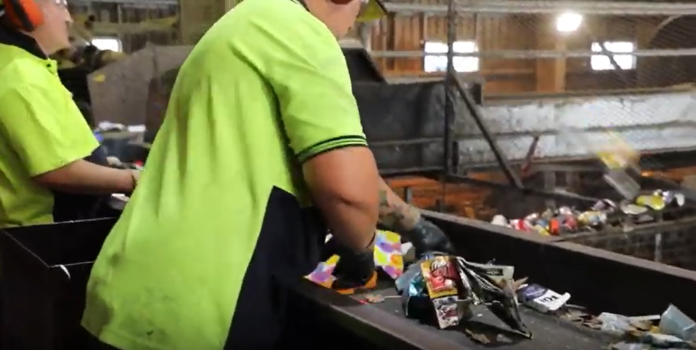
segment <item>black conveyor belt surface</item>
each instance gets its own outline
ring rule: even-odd
[[[541,314],[525,307],[519,308],[523,319],[534,335],[533,339],[524,339],[512,334],[505,332],[508,328],[493,315],[483,306],[477,306],[474,310],[474,318],[468,328],[478,334],[484,333],[491,343],[484,345],[474,342],[461,330],[456,329],[448,330],[440,330],[434,327],[425,325],[418,325],[438,333],[466,349],[486,349],[490,348],[516,350],[597,350],[602,349],[617,339],[602,332],[590,329],[555,316]],[[404,316],[401,302],[401,298],[388,298],[398,294],[389,282],[383,281],[377,290],[370,293],[387,297],[384,302],[370,305],[393,315]],[[355,299],[362,299],[364,295],[355,295]],[[499,339],[498,335],[502,333],[503,337]],[[413,324],[418,324],[415,320]]]

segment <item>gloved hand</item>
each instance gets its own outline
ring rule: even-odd
[[[340,258],[332,274],[337,277],[332,286],[333,289],[349,291],[353,289],[362,287],[369,288],[369,284],[373,279],[376,272],[376,267],[374,261],[374,249],[367,249],[361,252],[356,252],[346,248],[339,244],[334,237],[326,243],[322,261],[327,259],[332,255],[336,254]]]
[[[333,273],[336,278],[332,286],[333,289],[342,290],[349,290],[357,288],[371,288],[375,286],[370,285],[376,273],[376,267],[374,261],[374,251],[371,250],[358,253],[346,250],[340,254],[340,258]]]
[[[452,244],[442,230],[434,224],[426,219],[420,218],[412,229],[402,232],[398,232],[414,245],[418,257],[421,257],[425,253],[434,251],[451,254],[455,253]]]

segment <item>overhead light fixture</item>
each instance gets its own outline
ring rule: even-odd
[[[577,13],[569,12],[564,13],[557,17],[556,22],[556,27],[557,31],[562,32],[573,32],[577,30],[580,26],[583,20],[583,16]]]

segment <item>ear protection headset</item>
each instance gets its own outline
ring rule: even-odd
[[[33,0],[0,0],[0,6],[4,8],[0,12],[1,18],[13,27],[19,29],[30,32],[34,30],[43,23],[43,14],[37,3]]]

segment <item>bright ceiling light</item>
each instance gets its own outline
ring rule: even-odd
[[[556,23],[556,27],[557,31],[562,32],[573,32],[577,30],[580,26],[582,22],[583,18],[581,14],[569,12],[568,13],[564,13],[557,17]]]

